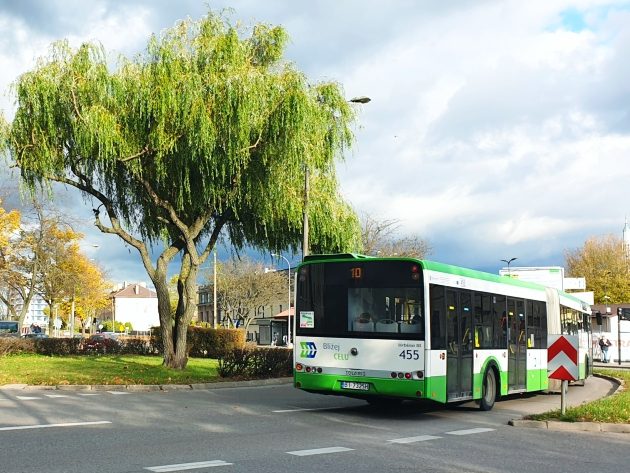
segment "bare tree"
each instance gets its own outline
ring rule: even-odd
[[[428,241],[418,236],[397,236],[397,232],[400,226],[400,221],[395,219],[387,219],[379,220],[374,218],[367,214],[362,214],[361,220],[363,251],[367,255],[412,257],[422,259],[431,253],[431,248]]]
[[[268,306],[279,300],[286,295],[287,287],[286,277],[280,272],[265,272],[264,267],[260,264],[247,259],[240,260],[234,257],[230,262],[217,265],[218,276],[217,291],[217,301],[223,312],[225,324],[232,327],[238,326],[242,328],[247,329],[255,317],[256,309],[261,306]]]

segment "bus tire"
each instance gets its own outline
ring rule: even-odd
[[[489,367],[486,371],[483,379],[482,388],[482,395],[478,405],[481,411],[488,411],[492,409],[497,398],[498,377],[497,377],[495,369],[493,367]]]

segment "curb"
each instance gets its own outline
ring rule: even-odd
[[[630,433],[630,424],[617,424],[609,423],[587,422],[573,422],[551,421],[521,420],[514,419],[508,422],[509,425],[516,427],[521,427],[539,429],[543,429],[559,431],[576,431],[599,432]]]
[[[61,385],[45,386],[21,384],[11,384],[0,386],[0,390],[51,390],[72,391],[118,391],[141,392],[169,391],[184,390],[205,390],[247,387],[270,386],[289,384],[293,381],[293,377],[262,379],[238,381],[221,381],[210,383],[200,383],[185,385],[178,385],[174,384],[170,385]]]

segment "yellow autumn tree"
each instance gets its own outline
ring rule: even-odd
[[[7,309],[8,313],[12,319],[19,319],[19,315],[16,312],[13,302],[14,290],[17,275],[14,271],[16,254],[15,241],[19,236],[21,215],[19,211],[15,210],[8,212],[2,207],[2,202],[0,198],[0,300]]]
[[[11,237],[19,228],[21,215],[19,211],[15,210],[8,212],[2,207],[2,201],[0,198],[0,252],[4,253],[9,246],[9,242]]]
[[[565,266],[570,277],[585,277],[587,290],[594,292],[595,303],[622,303],[630,301],[630,281],[628,269],[628,260],[623,246],[623,242],[619,237],[612,235],[607,235],[588,238],[582,247],[565,252]]]

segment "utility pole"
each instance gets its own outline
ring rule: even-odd
[[[309,169],[307,164],[305,164],[304,196],[303,219],[303,241],[302,245],[303,259],[309,254],[309,231],[308,212],[309,190]]]

